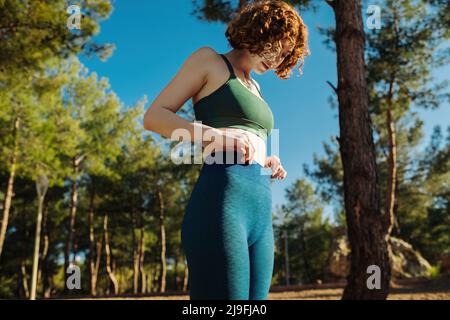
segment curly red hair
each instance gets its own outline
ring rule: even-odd
[[[273,44],[279,41],[288,40],[294,44],[294,49],[287,55],[279,66],[274,71],[280,79],[288,79],[292,73],[291,69],[295,67],[298,61],[301,61],[298,69],[300,74],[302,74],[302,67],[304,62],[304,58],[310,54],[308,46],[308,30],[302,19],[294,7],[284,1],[278,0],[256,0],[245,5],[233,13],[233,18],[228,24],[225,34],[231,46],[236,49],[247,49],[253,54],[262,54],[266,49],[265,45],[268,43]]]

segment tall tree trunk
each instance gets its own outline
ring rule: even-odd
[[[21,284],[21,288],[25,297],[25,298],[29,298],[30,294],[30,292],[28,282],[28,274],[27,274],[25,261],[26,260],[22,259],[20,265],[20,274]]]
[[[19,143],[18,142],[18,136],[20,127],[20,123],[21,117],[17,116],[14,121],[13,136],[13,149],[12,156],[10,162],[9,175],[7,183],[3,206],[3,211],[0,232],[0,259],[2,254],[7,230],[10,210],[12,202],[15,177]]]
[[[44,298],[48,298],[51,296],[53,284],[52,277],[50,270],[49,248],[50,240],[49,236],[51,233],[50,225],[48,217],[48,205],[45,204],[43,214],[43,240],[44,246],[42,259],[42,263],[40,263],[40,267],[42,265],[43,290],[42,294]]]
[[[390,81],[388,95],[386,110],[386,122],[388,145],[388,174],[385,204],[385,212],[384,227],[386,235],[389,258],[389,263],[392,269],[393,254],[389,239],[395,224],[396,210],[396,202],[397,198],[396,196],[398,188],[397,183],[397,151],[396,136],[395,121],[392,114],[393,106],[392,100],[393,96],[393,89],[395,81],[395,75],[393,75]]]
[[[142,213],[141,215],[140,238],[139,249],[139,270],[141,277],[141,293],[146,293],[147,291],[147,284],[145,271],[144,266],[145,245],[145,237],[144,226],[142,220]]]
[[[64,256],[64,283],[66,284],[69,274],[66,272],[68,268],[70,263],[69,259],[72,252],[73,240],[75,232],[75,222],[77,209],[78,195],[78,187],[77,180],[80,166],[81,162],[84,158],[84,156],[76,157],[78,156],[74,157],[72,162],[74,171],[74,176],[71,191],[71,200],[69,222],[68,231],[68,235],[66,241]],[[64,284],[64,292],[68,292],[68,288]]]
[[[38,270],[37,283],[39,284],[42,278],[43,279],[42,294],[44,297],[46,289],[46,286],[48,283],[46,279],[47,277],[46,263],[48,259],[49,241],[48,233],[47,229],[48,211],[48,207],[44,201],[43,205],[42,228],[41,234],[42,244],[42,250],[39,250],[42,252],[38,266]]]
[[[132,209],[132,222],[133,232],[132,236],[133,242],[133,293],[147,293],[147,280],[144,267],[145,241],[145,237],[143,219],[142,214],[140,214],[139,219],[139,240],[136,239],[136,230],[138,226],[136,219],[136,213],[134,209]],[[138,288],[140,283],[140,289]]]
[[[102,238],[96,240],[95,234],[94,221],[95,208],[94,203],[95,194],[93,190],[91,190],[89,207],[88,214],[89,241],[89,259],[90,289],[90,293],[93,297],[97,295],[97,283],[100,261],[102,245]]]
[[[368,108],[368,93],[365,76],[364,47],[364,33],[360,0],[335,0],[326,2],[331,5],[334,11],[336,20],[336,31],[335,38],[337,55],[338,85],[337,91],[339,103],[340,149],[344,175],[344,197],[348,230],[348,237],[351,249],[351,264],[346,286],[342,299],[386,299],[389,292],[390,268],[386,235],[380,206],[378,178],[374,145],[370,118]],[[369,275],[366,268],[374,264],[380,268],[380,289],[369,289],[367,282]]]
[[[133,268],[133,293],[136,294],[138,293],[139,275],[139,245],[136,240],[136,230],[137,228],[136,223],[136,219],[134,210],[131,211],[132,229],[132,244],[133,250],[132,254]]]
[[[396,81],[396,75],[394,72],[390,78],[387,98],[386,115],[386,121],[388,144],[389,153],[388,156],[388,176],[386,193],[385,214],[385,226],[387,237],[389,238],[392,232],[393,227],[394,227],[396,195],[397,185],[397,151],[396,136],[395,121],[392,114],[393,108],[393,103],[392,101],[394,93],[394,85]],[[398,14],[396,9],[394,9],[394,22],[395,44],[396,50],[401,45],[398,27]]]
[[[26,228],[20,230],[21,236],[21,241],[22,245],[20,247],[20,261],[18,265],[18,279],[17,288],[18,296],[24,298],[28,299],[30,296],[29,280],[26,268],[27,250],[25,243],[30,237],[30,235]],[[17,225],[24,226],[25,222],[26,217],[20,215],[20,223]]]
[[[103,237],[98,237],[100,238],[96,240],[96,259],[94,267],[94,275],[92,285],[93,283],[93,287],[95,290],[95,296],[97,293],[97,286],[98,276],[101,258],[102,249],[103,245]]]
[[[392,118],[392,106],[390,101],[386,111],[386,123],[388,134],[388,146],[389,150],[388,161],[388,172],[387,189],[385,209],[386,221],[385,220],[386,235],[389,237],[391,234],[394,224],[394,213],[396,196],[397,184],[397,153],[396,134],[395,123]]]
[[[161,253],[160,257],[161,261],[160,260],[161,265],[160,282],[160,291],[161,293],[165,292],[166,288],[166,239],[165,235],[164,216],[164,206],[163,195],[161,191],[162,190],[158,190],[158,194],[160,205],[160,229],[161,249]]]
[[[111,255],[111,251],[109,242],[108,225],[108,214],[106,213],[104,214],[103,227],[104,236],[105,254],[105,260],[107,274],[110,280],[113,287],[114,293],[116,296],[119,292],[119,284],[114,274],[113,269]]]

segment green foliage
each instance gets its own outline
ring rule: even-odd
[[[286,189],[286,197],[287,203],[279,208],[276,218],[277,223],[275,231],[277,241],[276,258],[276,269],[278,273],[277,278],[280,284],[285,284],[286,271],[286,249],[289,263],[290,275],[290,283],[311,283],[324,278],[324,268],[328,256],[331,239],[331,234],[332,226],[328,219],[323,219],[323,209],[318,198],[314,195],[314,191],[310,183],[303,179],[298,179],[291,186]]]
[[[195,16],[197,19],[206,21],[207,22],[221,22],[228,23],[231,19],[233,14],[240,6],[250,2],[254,2],[254,0],[235,1],[234,5],[229,0],[193,0],[194,10],[190,13]],[[307,9],[317,10],[317,5],[314,1],[308,0],[286,0],[284,1],[300,9],[300,10]]]
[[[84,14],[81,20],[81,30],[72,31],[67,28],[67,21],[69,14],[65,11],[72,2],[64,0],[45,1],[33,0],[9,0],[0,2],[0,14],[2,18],[0,24],[0,70],[3,72],[16,69],[23,69],[32,70],[38,68],[45,68],[46,60],[57,56],[65,58],[83,51],[87,54],[97,54],[105,59],[111,52],[112,46],[108,44],[102,45],[97,44],[90,39],[99,32],[99,21],[108,17],[113,7],[109,0],[90,1],[86,0],[77,1]]]
[[[432,279],[437,279],[441,276],[440,267],[438,266],[432,266],[429,271],[429,278]]]

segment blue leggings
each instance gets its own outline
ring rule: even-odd
[[[181,229],[181,239],[188,266],[188,282],[190,299],[255,300],[267,300],[274,266],[274,240],[271,209],[272,199],[270,184],[270,175],[260,173],[263,168],[259,163],[245,164],[236,163],[210,164],[204,163],[186,208]],[[234,152],[235,162],[239,153]],[[221,152],[216,155],[226,155]]]

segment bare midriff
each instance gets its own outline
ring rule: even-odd
[[[264,167],[266,156],[266,144],[264,140],[256,134],[247,130],[242,129],[238,128],[216,128],[223,131],[236,132],[238,132],[246,134],[249,138],[250,142],[251,142],[255,149],[253,160],[251,163],[257,162],[258,163],[262,166]]]

